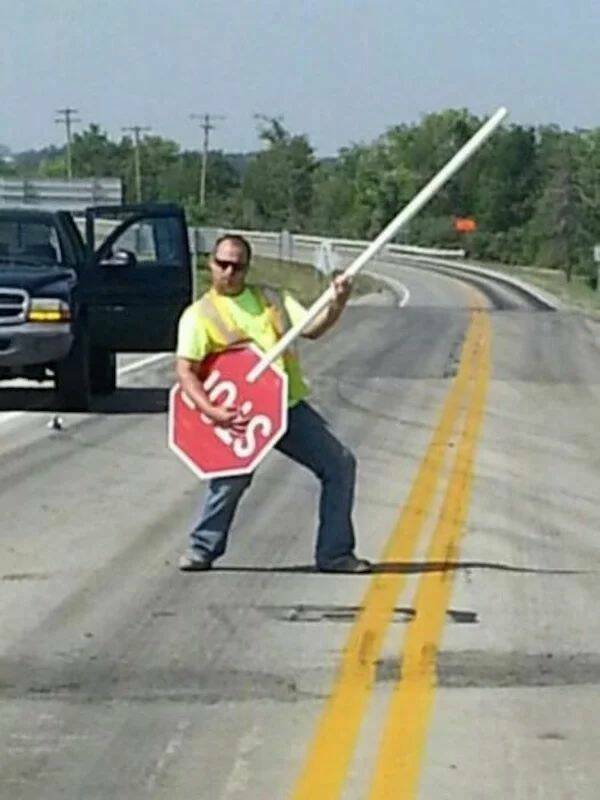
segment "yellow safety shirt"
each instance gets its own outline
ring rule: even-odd
[[[224,326],[231,331],[240,331],[266,353],[276,344],[280,337],[274,321],[273,310],[264,300],[264,293],[251,286],[247,286],[240,294],[235,296],[221,295],[211,288],[203,297],[207,298],[216,310]],[[202,361],[208,354],[225,349],[229,343],[223,335],[223,328],[201,313],[201,298],[183,311],[178,328],[177,356],[195,361]],[[297,358],[289,355],[285,358],[281,357],[274,362],[288,375],[288,406],[293,407],[310,393]],[[286,291],[280,297],[292,325],[296,324],[306,315],[306,309]]]

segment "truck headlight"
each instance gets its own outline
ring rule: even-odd
[[[69,305],[64,301],[54,298],[31,298],[27,319],[30,322],[45,323],[66,322],[70,321],[71,317]]]

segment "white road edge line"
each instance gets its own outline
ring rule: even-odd
[[[363,270],[363,274],[368,275],[383,282],[388,284],[394,291],[398,291],[402,294],[402,298],[398,303],[398,307],[401,308],[405,307],[408,303],[410,299],[410,292],[407,286],[398,280],[381,273],[369,270]]]
[[[141,359],[117,370],[117,375],[121,376],[139,370],[149,365],[160,361],[172,356],[174,354],[164,352],[151,355]],[[0,415],[0,425],[7,423],[14,419],[22,417],[31,412],[27,411],[13,411]]]
[[[6,423],[15,418],[23,416],[27,412],[19,411],[14,411],[12,412],[6,412],[0,416],[0,424]]]
[[[173,353],[166,353],[157,353],[121,368],[117,370],[117,375],[124,375],[138,370],[152,363],[155,363],[173,355]]]

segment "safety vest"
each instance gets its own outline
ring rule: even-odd
[[[197,301],[196,306],[199,315],[211,323],[224,343],[225,348],[250,340],[248,336],[244,331],[237,327],[217,293],[209,291]],[[271,322],[279,340],[292,326],[289,315],[282,299],[278,292],[268,287],[248,286],[250,290],[259,299],[262,309],[267,309]],[[290,361],[298,359],[294,348],[290,348],[283,355],[284,364],[287,366]]]

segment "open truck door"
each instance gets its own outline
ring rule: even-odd
[[[115,352],[119,351],[152,352],[173,350],[176,343],[177,322],[182,311],[192,301],[193,275],[185,216],[181,207],[170,204],[144,204],[123,206],[101,206],[88,208],[86,212],[86,240],[88,256],[83,276],[82,298],[85,303],[89,338],[96,352]]]

